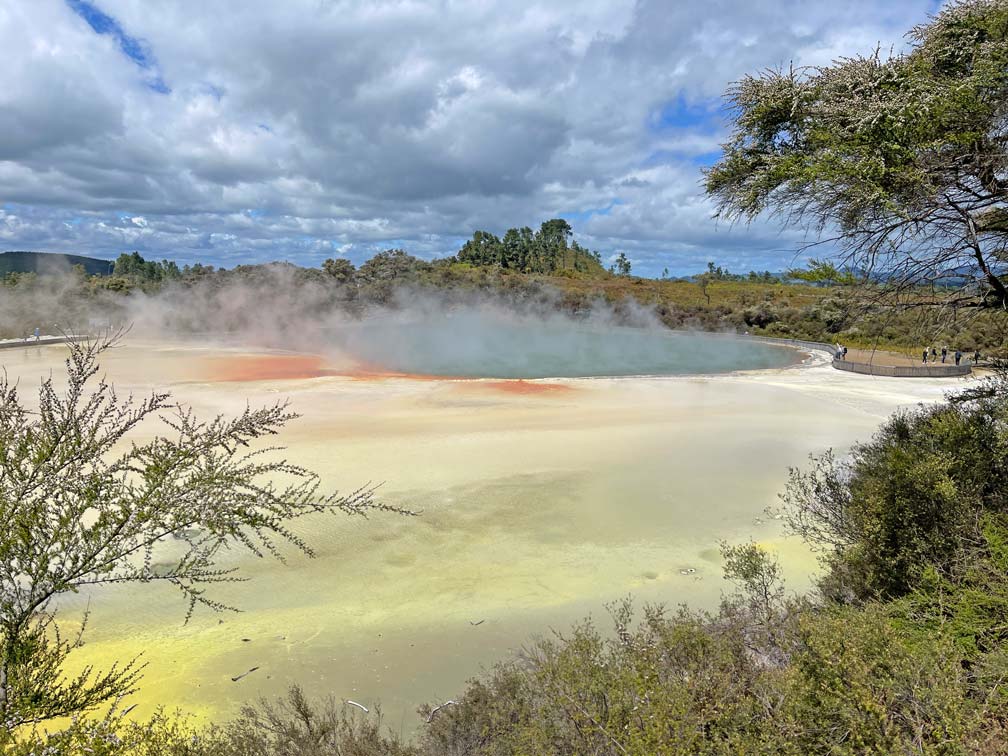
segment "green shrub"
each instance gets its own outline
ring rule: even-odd
[[[793,529],[808,540],[832,548],[825,558],[828,570],[821,586],[829,598],[841,601],[898,598],[917,587],[925,570],[933,567],[940,575],[958,574],[968,562],[964,552],[981,539],[980,525],[984,512],[1008,512],[1008,403],[1001,397],[975,402],[957,402],[900,413],[886,422],[870,442],[855,446],[848,460],[836,460],[830,453],[814,459],[811,471],[793,470],[784,498],[786,518]]]

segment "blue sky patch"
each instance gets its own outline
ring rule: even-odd
[[[712,167],[722,156],[722,151],[712,151],[695,155],[690,158],[690,162],[694,165],[700,167],[707,168]]]
[[[615,206],[623,204],[621,200],[617,199],[613,199],[607,206],[596,208],[589,208],[577,211],[567,211],[560,213],[560,216],[566,220],[573,226],[576,233],[578,230],[578,225],[585,222],[594,216],[606,216],[610,214]]]
[[[96,34],[110,36],[117,42],[122,53],[140,68],[151,73],[145,80],[145,85],[151,90],[161,94],[169,94],[171,90],[157,71],[156,61],[146,43],[141,40],[126,33],[117,20],[102,11],[88,0],[65,0],[68,7],[84,20]]]
[[[649,127],[656,132],[661,132],[668,129],[696,129],[702,127],[707,127],[711,132],[717,128],[721,104],[720,100],[710,100],[695,102],[689,101],[681,93],[676,98],[653,112],[649,120]]]

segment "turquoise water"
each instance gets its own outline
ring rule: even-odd
[[[568,321],[512,322],[490,319],[446,316],[410,322],[367,321],[336,336],[339,347],[353,358],[373,368],[424,375],[487,378],[530,378],[705,374],[784,367],[797,361],[795,350],[725,335],[683,333],[657,329],[577,325]]]

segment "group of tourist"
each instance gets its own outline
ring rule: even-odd
[[[927,364],[929,360],[928,358],[930,353],[931,362],[937,362],[939,354],[935,347],[932,346],[929,351],[926,347],[922,353],[922,363]],[[949,351],[947,347],[943,346],[940,352],[940,362],[945,365],[949,355]],[[956,349],[953,356],[954,360],[956,366],[960,365],[963,355],[959,349]],[[972,361],[975,365],[980,359],[980,351],[975,349]]]
[[[930,355],[930,363],[938,362],[939,358],[941,363],[945,364],[948,360],[950,356],[949,349],[943,345],[940,352],[933,346],[930,348],[925,348],[922,352],[922,364],[928,364]],[[839,343],[835,344],[835,360],[846,360],[848,349]],[[957,348],[951,356],[956,366],[960,365],[963,358],[963,352]],[[981,356],[979,350],[975,350],[972,357],[972,364],[977,364]]]

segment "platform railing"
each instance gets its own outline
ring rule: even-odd
[[[884,366],[845,360],[833,359],[832,364],[835,369],[862,374],[889,377],[929,377],[933,378],[952,377],[959,377],[969,375],[972,371],[970,364],[962,365],[947,364],[910,366]]]
[[[970,364],[960,365],[949,364],[929,365],[886,366],[847,360],[836,359],[836,346],[827,343],[802,340],[760,336],[747,336],[747,338],[761,342],[799,347],[828,353],[831,358],[831,364],[836,369],[859,374],[886,377],[927,377],[932,378],[959,377],[971,374],[972,368]]]

